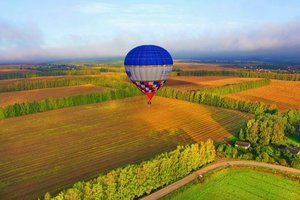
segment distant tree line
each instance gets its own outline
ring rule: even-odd
[[[123,66],[121,67],[102,67],[100,68],[100,72],[125,72],[125,70]]]
[[[255,102],[239,100],[234,99],[214,94],[206,93],[204,93],[200,91],[181,91],[177,89],[168,87],[165,87],[158,91],[158,95],[169,98],[173,98],[181,100],[189,101],[190,102],[202,104],[231,109],[252,113],[269,113],[273,114],[278,112],[278,109],[276,105],[267,105],[261,102]]]
[[[53,64],[47,64],[35,66],[32,66],[26,69],[34,70],[38,70],[39,72],[42,71],[51,71],[60,70],[58,71],[65,70],[75,70],[92,69],[90,68],[86,68],[79,65],[69,64],[57,64],[51,63]]]
[[[0,75],[0,80],[8,79],[25,78],[35,77],[44,76],[55,76],[82,75],[94,75],[101,74],[101,73],[100,69],[93,69],[83,68],[85,69],[61,70],[55,70],[41,71],[23,72],[1,72]]]
[[[74,184],[73,187],[63,191],[52,198],[49,193],[46,192],[45,199],[63,200],[64,199],[68,200],[89,199],[107,200],[120,199],[134,199],[150,193],[155,190],[171,183],[187,175],[191,172],[208,163],[214,161],[215,157],[215,148],[212,140],[208,139],[207,141],[185,146],[178,146],[176,150],[169,152],[163,153],[148,161],[145,161],[139,164],[130,164],[123,168],[118,168],[109,172],[105,175],[101,175],[97,178],[89,181],[80,181]]]
[[[201,70],[189,71],[177,70],[177,75],[184,76],[234,76],[239,77],[256,78],[275,79],[291,81],[299,81],[300,79],[300,74],[277,73],[271,72],[266,72],[249,70],[229,71],[207,71]]]
[[[233,84],[217,87],[209,88],[205,88],[198,91],[201,91],[203,93],[211,93],[215,94],[220,95],[228,94],[242,91],[259,87],[269,85],[271,84],[271,80],[267,79],[263,79],[261,80],[252,81],[237,83],[238,84]]]
[[[136,88],[132,86],[128,86],[127,88],[120,90],[115,90],[105,91],[100,93],[96,93],[84,95],[72,96],[67,97],[58,99],[46,99],[38,101],[19,103],[0,108],[0,119],[15,117],[33,113],[41,112],[66,107],[103,102],[106,101],[118,99],[134,96],[141,94]]]
[[[291,81],[299,81],[300,79],[300,74],[295,74],[283,73],[265,72],[256,71],[250,70],[241,70],[239,71],[238,72],[238,76],[241,77],[258,78],[275,79]]]
[[[8,79],[12,79],[21,78],[34,77],[32,76],[36,73],[28,72],[1,72],[0,75],[0,80]]]
[[[53,70],[38,72],[37,71],[36,76],[57,76],[74,75],[96,75],[101,74],[100,70],[98,69],[94,69],[84,68],[82,69],[64,70]]]
[[[174,69],[172,74],[180,76],[232,76],[241,77],[256,78],[275,79],[293,81],[300,81],[300,74],[286,73],[280,73],[261,71],[248,70],[228,71],[225,70],[221,71],[216,71],[196,70],[186,71],[179,69]],[[94,68],[87,68],[73,69],[53,70],[49,69],[49,70],[26,72],[0,72],[0,80],[6,79],[25,78],[43,76],[54,76],[77,75],[94,75],[99,74],[102,72],[124,72],[124,67],[117,67],[105,66],[98,69]]]
[[[119,75],[117,76],[109,76],[89,77],[67,78],[58,79],[50,80],[52,79],[36,80],[26,80],[17,81],[12,84],[8,85],[0,85],[0,92],[8,92],[15,91],[28,90],[45,88],[49,88],[67,86],[73,86],[77,85],[90,84],[109,87],[118,88],[125,88],[129,85],[123,81],[127,79],[125,75]]]
[[[178,69],[180,70],[177,69],[177,75],[182,76],[237,76],[237,72],[235,71],[224,71],[226,70],[220,71],[214,71],[198,70],[190,70],[186,71],[182,70]]]

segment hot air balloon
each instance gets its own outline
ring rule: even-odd
[[[173,60],[169,52],[163,48],[155,45],[144,45],[133,48],[128,54],[127,53],[124,63],[125,68],[127,75],[131,81],[141,92],[147,96],[149,100],[147,104],[151,104],[151,100],[154,95],[157,91],[157,90],[163,86],[171,72],[173,68]]]

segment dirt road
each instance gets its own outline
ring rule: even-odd
[[[155,200],[160,198],[168,194],[195,179],[201,175],[206,173],[217,168],[223,167],[226,166],[240,165],[253,166],[263,167],[280,170],[288,172],[296,173],[300,174],[300,170],[298,169],[286,167],[278,165],[275,165],[266,163],[251,161],[224,161],[224,160],[208,166],[197,171],[178,181],[147,196],[141,199],[144,200]]]

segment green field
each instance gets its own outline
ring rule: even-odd
[[[193,143],[211,138],[215,140],[222,140],[238,131],[247,119],[248,115],[240,112],[196,104],[178,100],[159,97],[154,97],[152,106],[148,107],[146,97],[141,96],[111,101],[102,103],[77,106],[2,120],[0,120],[0,190],[0,196],[4,198],[18,199],[26,197],[37,197],[48,191],[52,194],[69,186],[78,180],[87,179],[97,176],[97,174],[113,168],[119,167],[130,162],[138,162],[152,157],[156,154],[172,150],[179,144]]]
[[[295,180],[282,175],[278,175],[260,171],[249,170],[240,168],[235,170],[229,169],[224,169],[209,176],[205,179],[203,183],[196,183],[181,192],[178,191],[174,193],[162,198],[162,200],[172,199],[173,200],[210,200],[215,199],[230,200],[234,199],[251,200],[267,200],[294,200],[299,199],[300,193],[300,180]]]

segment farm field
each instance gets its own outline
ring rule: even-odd
[[[21,69],[14,69],[4,68],[0,68],[0,73],[15,72],[35,72],[35,70]]]
[[[48,98],[61,98],[69,96],[81,95],[85,94],[101,92],[105,90],[109,90],[110,88],[103,87],[99,86],[95,86],[90,84],[85,84],[87,85],[73,86],[61,87],[53,88],[37,89],[24,91],[10,92],[0,93],[0,106],[4,106],[11,105],[17,103],[21,103],[31,101],[36,101]]]
[[[256,101],[260,101],[269,104],[276,104],[281,111],[285,111],[285,110],[293,108],[300,109],[300,82],[292,81],[290,81],[272,80],[270,85],[258,88],[248,90],[236,93],[225,95],[232,98],[247,100]]]
[[[123,73],[115,72],[104,72],[98,75],[72,75],[54,76],[44,76],[34,77],[26,78],[10,79],[0,80],[0,86],[4,86],[8,85],[13,84],[16,82],[23,82],[21,81],[27,82],[41,80],[52,80],[69,79],[76,78],[93,77],[108,76],[112,76],[116,75],[118,76],[122,74]],[[125,77],[125,72],[124,75]]]
[[[19,70],[20,66],[20,65],[16,64],[1,64],[0,67],[0,69],[11,69],[18,68]],[[29,67],[31,67],[34,65],[30,64],[22,64],[21,66],[23,67],[21,68],[25,69]]]
[[[196,90],[204,88],[222,86],[230,84],[235,84],[243,82],[259,80],[259,78],[242,78],[226,76],[172,76],[167,80],[166,85],[167,86],[172,87],[183,90]]]
[[[87,179],[95,176],[99,173],[128,163],[141,161],[160,153],[173,149],[179,144],[190,143],[211,138],[215,140],[221,140],[237,132],[247,119],[248,115],[240,112],[196,104],[178,100],[159,97],[154,97],[152,106],[148,107],[144,96],[123,99],[96,104],[72,107],[7,119],[0,121],[0,195],[2,199],[10,198],[14,199],[27,198],[35,198],[48,191],[53,192],[61,190],[78,180]]]
[[[299,194],[300,182],[280,175],[272,174],[265,172],[241,169],[237,170],[226,170],[226,169],[211,175],[204,181],[206,182],[193,185],[188,188],[184,191],[174,196],[166,197],[161,199],[183,200],[187,199],[191,200],[195,200],[228,199],[236,199],[251,200],[256,199],[267,200],[280,200],[284,199],[295,200],[299,199]]]
[[[174,68],[178,68],[184,70],[196,70],[213,71],[236,71],[238,70],[234,68],[229,65],[216,64],[206,63],[188,62],[176,62],[175,60],[174,64]]]
[[[76,76],[46,76],[34,77],[26,78],[10,79],[0,80],[0,86],[3,85],[1,86],[13,84],[16,82],[22,81],[27,82],[39,80],[56,80],[68,78],[77,78],[84,77],[84,75],[80,75]]]

